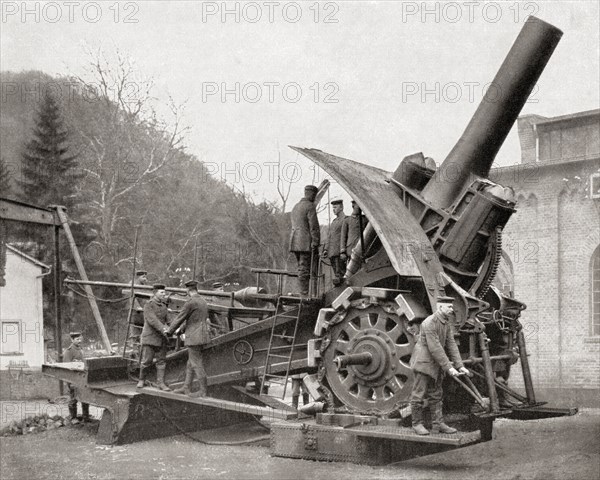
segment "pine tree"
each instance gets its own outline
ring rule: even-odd
[[[18,182],[21,188],[21,197],[25,202],[32,203],[45,207],[51,204],[65,205],[68,209],[74,204],[77,185],[81,177],[80,173],[76,171],[77,163],[77,156],[69,154],[68,138],[69,134],[63,123],[60,112],[60,108],[55,98],[47,92],[41,100],[38,114],[33,131],[33,138],[26,144],[22,157],[22,173],[21,178]]]
[[[0,157],[0,197],[9,197],[11,191],[10,172],[6,163],[3,157]]]

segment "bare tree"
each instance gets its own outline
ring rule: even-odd
[[[181,126],[182,106],[177,106],[170,98],[167,107],[172,120],[167,122],[161,119],[156,110],[158,103],[152,96],[153,80],[139,78],[130,59],[117,50],[111,60],[100,50],[94,51],[88,50],[89,63],[86,76],[75,76],[82,99],[95,104],[89,121],[75,126],[81,141],[82,166],[85,177],[83,185],[94,220],[98,227],[98,235],[110,251],[113,244],[113,235],[120,221],[124,220],[128,202],[132,193],[141,186],[152,180],[159,171],[179,153],[183,151],[183,135],[187,129]]]
[[[278,145],[278,154],[277,177],[277,191],[282,203],[281,210],[282,213],[285,213],[286,209],[287,202],[291,191],[292,181],[291,179],[286,180],[282,178],[281,159],[281,152]]]

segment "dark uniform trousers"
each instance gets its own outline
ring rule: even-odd
[[[80,348],[72,344],[65,352],[63,358],[63,362],[84,361],[83,353]],[[72,418],[75,418],[77,414],[77,407],[76,388],[74,384],[67,383],[69,395],[68,407]],[[81,402],[82,406],[82,416],[85,418],[89,418],[89,404],[87,403]]]
[[[70,412],[75,412],[75,417],[76,415],[77,407],[76,388],[73,384],[68,384],[69,396],[68,407]],[[87,403],[81,402],[82,408],[82,415],[85,419],[89,417],[89,404]]]
[[[157,368],[166,365],[167,343],[163,342],[161,346],[147,345],[148,344],[142,345],[141,362],[141,375],[144,379],[148,369],[152,366],[154,358],[158,359],[156,363]]]
[[[334,256],[329,257],[331,262],[331,266],[333,271],[334,277],[334,285],[341,283],[341,281],[345,273],[346,269],[346,261],[341,259],[340,255]]]
[[[201,382],[201,389],[204,388],[202,384],[202,379],[206,379],[207,376],[204,365],[202,352],[201,345],[192,345],[187,347],[188,349],[188,360],[186,368],[189,371],[185,374],[194,372],[196,376]],[[204,394],[207,392],[203,392]]]
[[[312,268],[313,276],[316,276],[318,260],[318,256],[316,253],[311,255],[311,252],[294,252],[298,263],[298,281],[300,293],[305,295],[308,294],[309,290],[311,274],[311,258],[312,260]]]
[[[410,399],[410,403],[422,407],[426,398],[428,399],[430,404],[434,405],[442,401],[443,393],[442,385],[443,381],[443,375],[441,372],[435,379],[428,375],[420,372],[414,372],[414,381]]]

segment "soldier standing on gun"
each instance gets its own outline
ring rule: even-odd
[[[314,203],[318,189],[313,185],[307,185],[304,190],[305,195],[293,208],[291,214],[292,231],[290,237],[289,251],[295,254],[298,264],[298,282],[301,295],[307,295],[309,291],[311,274],[313,276],[316,270],[316,265],[319,259],[318,250],[320,243],[320,232],[316,210]]]
[[[360,227],[364,230],[368,224],[366,217],[361,212],[361,210],[354,200],[352,200],[352,214],[344,218],[341,229],[340,252],[340,258],[344,263],[351,255],[353,249],[359,241],[362,232]]]
[[[141,336],[142,352],[139,381],[136,388],[141,388],[145,386],[147,373],[152,366],[154,358],[156,355],[157,387],[161,390],[169,391],[171,390],[164,382],[166,366],[166,358],[168,339],[167,334],[168,326],[165,284],[157,284],[153,286],[153,297],[147,301],[144,310],[144,325]]]
[[[432,433],[456,433],[457,430],[443,423],[442,399],[443,395],[442,385],[444,373],[448,373],[453,376],[461,374],[469,374],[468,370],[464,367],[454,338],[453,321],[454,323],[453,299],[449,297],[440,297],[438,301],[438,310],[424,320],[421,325],[419,335],[410,362],[414,375],[414,381],[410,400],[413,430],[419,435],[429,435],[428,431],[423,424],[423,410],[424,400],[428,400],[432,418]]]
[[[333,213],[337,216],[331,223],[328,235],[328,241],[323,255],[325,258],[329,258],[333,272],[333,285],[336,286],[340,285],[346,269],[346,261],[340,257],[341,245],[341,232],[345,217],[343,210],[343,200],[335,200],[331,202],[333,209]]]
[[[210,340],[210,334],[208,320],[208,307],[207,303],[197,291],[198,282],[194,280],[189,280],[185,285],[191,298],[186,302],[178,315],[173,321],[167,332],[168,335],[172,335],[183,322],[186,322],[185,333],[185,345],[188,350],[188,358],[184,383],[182,387],[175,390],[174,393],[180,393],[191,396],[191,390],[194,374],[198,377],[200,388],[196,396],[204,397],[207,396],[207,377],[203,361],[201,346]]]
[[[81,346],[83,340],[82,333],[78,332],[71,332],[70,335],[72,342],[70,346],[65,351],[63,355],[63,362],[67,363],[70,362],[83,362],[84,358]],[[75,423],[78,421],[77,416],[77,403],[75,386],[67,383],[69,392],[69,400],[68,405],[71,419]],[[82,402],[82,420],[86,422],[90,421],[89,410],[89,404]]]

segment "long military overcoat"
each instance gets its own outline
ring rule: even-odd
[[[185,346],[196,346],[210,341],[210,334],[208,322],[208,306],[206,301],[200,296],[194,296],[186,302],[177,316],[173,321],[169,329],[170,335],[184,322],[186,322],[185,333]]]
[[[320,244],[320,230],[316,211],[314,203],[303,197],[293,208],[291,214],[291,221],[292,227],[289,244],[289,252],[310,252],[312,247],[318,247]]]
[[[168,313],[166,304],[154,298],[152,298],[145,303],[144,310],[144,326],[142,331],[141,340],[142,345],[148,345],[160,347],[167,341],[165,337],[162,333],[164,327],[168,326],[167,312]]]
[[[455,341],[452,323],[452,317],[446,317],[441,312],[437,311],[422,322],[419,336],[411,358],[410,365],[414,371],[426,374],[435,379],[439,376],[442,371],[446,372],[453,367],[457,369],[463,367],[463,365],[458,348]]]
[[[341,255],[340,254],[341,234],[342,227],[345,217],[344,215],[336,218],[331,222],[328,234],[327,253],[329,258]]]
[[[349,256],[351,255],[353,249],[359,241],[361,232],[360,227],[359,215],[349,215],[351,216],[346,216],[342,224],[340,239],[340,248],[341,252]],[[363,231],[366,227],[368,222],[366,216],[362,215],[362,223]]]

